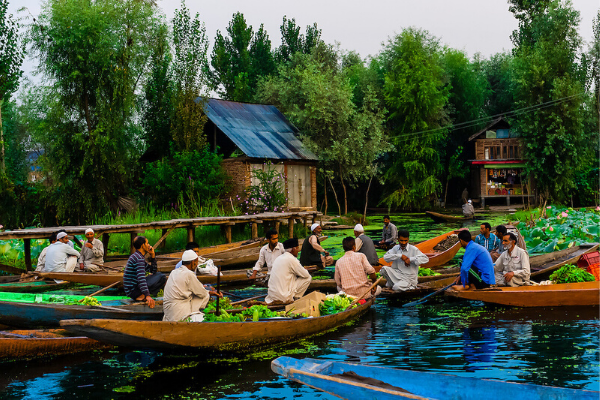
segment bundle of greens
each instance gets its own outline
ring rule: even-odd
[[[584,270],[574,265],[565,265],[550,275],[550,279],[556,283],[570,283],[583,282],[594,281],[595,277],[591,274]]]
[[[258,321],[262,319],[278,317],[286,317],[295,318],[306,317],[306,315],[296,315],[291,312],[287,313],[285,311],[275,312],[271,310],[266,306],[262,305],[254,305],[239,312],[233,313],[229,313],[224,310],[220,311],[220,315],[218,316],[214,313],[205,313],[204,320],[204,322],[233,322]],[[205,312],[208,310],[208,306],[205,310]]]
[[[96,298],[87,296],[81,302],[74,300],[66,302],[65,304],[70,305],[77,305],[96,306],[101,306],[101,304]]]
[[[219,303],[220,309],[220,311],[231,309],[234,307],[231,305],[231,301],[229,298],[225,297],[220,299]],[[210,300],[205,309],[204,312],[215,311],[216,309],[216,300]]]
[[[419,268],[418,275],[419,276],[431,276],[440,275],[440,273],[435,272],[432,270],[428,268]]]
[[[327,296],[326,300],[320,304],[320,307],[319,307],[321,315],[329,315],[338,313],[346,310],[353,300],[354,299],[344,294],[339,295]]]

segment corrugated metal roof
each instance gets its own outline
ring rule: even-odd
[[[235,143],[246,156],[255,158],[303,160],[319,160],[316,156],[305,147],[295,135],[298,131],[275,106],[267,105],[242,103],[213,99],[208,99],[205,105],[205,112],[208,118],[230,139]]]

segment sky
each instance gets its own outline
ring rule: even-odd
[[[238,11],[243,13],[248,24],[257,29],[262,22],[270,37],[273,47],[277,47],[281,42],[279,29],[284,15],[295,20],[303,28],[316,22],[322,33],[322,39],[328,43],[339,43],[342,50],[354,50],[364,57],[377,54],[388,38],[408,27],[423,28],[439,39],[442,44],[465,51],[471,58],[476,52],[487,58],[496,53],[512,49],[510,35],[518,26],[506,0],[371,0],[367,1],[347,0],[251,0],[222,0],[218,1],[188,0],[186,4],[193,14],[199,13],[200,19],[205,22],[208,38],[212,45],[217,30],[224,32],[233,14]],[[586,43],[585,50],[593,38],[592,21],[600,8],[600,0],[572,0],[573,7],[581,13],[579,31]],[[9,0],[9,11],[15,15],[20,7],[28,9],[17,14],[23,16],[37,16],[41,9],[42,0]],[[169,21],[181,3],[177,1],[157,0]],[[37,64],[37,60],[26,60],[23,66],[25,75],[29,77]]]

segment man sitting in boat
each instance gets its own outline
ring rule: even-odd
[[[221,292],[211,291],[207,291],[196,276],[195,271],[198,265],[199,258],[194,250],[189,249],[184,252],[182,256],[182,267],[173,270],[170,274],[164,289],[163,306],[164,316],[162,321],[180,321],[195,313],[206,307],[211,295],[222,297]]]
[[[157,264],[153,247],[149,244],[147,238],[138,235],[133,241],[133,245],[136,250],[129,258],[124,271],[123,280],[124,290],[127,296],[137,301],[145,301],[150,308],[154,308],[155,302],[152,296],[156,296],[159,290],[165,285],[166,279],[165,275],[157,271]],[[150,264],[146,264],[145,255],[150,254]],[[150,272],[150,275],[146,276],[146,272]]]
[[[300,260],[302,266],[317,266],[317,268],[323,268],[326,266],[333,265],[333,257],[329,256],[329,254],[319,243],[319,237],[322,231],[320,224],[314,223],[311,227],[311,235],[303,242]]]
[[[365,235],[363,226],[361,224],[357,224],[354,228],[355,241],[355,245],[356,249],[354,251],[364,254],[367,258],[368,262],[373,266],[379,265],[379,259],[376,252],[375,246],[373,242],[369,237]]]
[[[484,247],[488,252],[493,252],[491,251],[497,250],[501,243],[501,241],[495,234],[491,232],[491,225],[487,222],[481,224],[480,229],[480,234],[476,236],[475,243],[476,243]]]
[[[259,253],[259,258],[254,267],[252,273],[249,277],[249,279],[256,279],[257,273],[261,271],[266,264],[267,268],[267,281],[271,272],[275,259],[284,254],[285,250],[282,243],[278,243],[278,232],[272,228],[271,230],[267,231],[265,237],[269,241],[266,245],[262,247]]]
[[[194,242],[188,242],[185,247],[185,251],[190,250],[194,251],[197,255],[200,247],[198,243]],[[182,260],[178,260],[180,261],[176,264],[175,269],[179,268],[183,265]]]
[[[502,240],[501,241],[497,249],[492,250],[490,253],[491,256],[493,261],[495,262],[506,249],[504,248]],[[507,234],[507,228],[503,225],[498,225],[495,232],[496,236],[501,239]]]
[[[43,270],[45,266],[46,254],[49,247],[50,246],[46,246],[42,251],[38,257],[36,271],[40,272],[43,271]],[[57,238],[56,240],[57,232],[53,232],[49,238],[50,244],[54,244],[57,240]]]
[[[429,258],[425,255],[416,247],[409,244],[409,232],[406,230],[399,230],[398,235],[399,245],[395,246],[385,254],[383,258],[387,262],[393,262],[391,267],[383,266],[380,271],[381,275],[387,280],[387,287],[391,288],[395,291],[404,291],[416,288],[418,283],[418,272],[419,266],[428,262]]]
[[[473,217],[475,212],[474,208],[472,204],[472,200],[468,199],[470,200],[465,200],[463,206],[462,204],[462,209],[464,217],[468,218],[472,218]]]
[[[342,245],[345,253],[336,263],[334,276],[338,291],[342,291],[351,296],[356,297],[362,296],[367,289],[371,286],[367,279],[367,274],[374,283],[377,279],[375,270],[365,255],[356,251],[356,242],[354,238],[348,237],[343,240]],[[381,291],[381,287],[378,286],[373,292],[377,296]]]
[[[69,240],[66,232],[59,232],[57,235],[57,241],[49,246],[46,253],[45,264],[43,272],[73,272],[77,264],[77,260],[80,254],[80,253],[70,246],[68,244]]]
[[[504,235],[502,243],[505,250],[496,261],[494,266],[495,274],[495,280],[498,286],[509,286],[514,287],[526,285],[530,285],[530,266],[528,253],[516,245],[517,241],[517,237],[512,233]]]
[[[267,304],[285,304],[293,302],[294,300],[302,297],[307,289],[311,281],[311,277],[309,273],[301,264],[298,260],[297,256],[300,250],[299,243],[297,238],[287,239],[283,244],[285,253],[277,258],[273,264],[268,285],[268,294],[265,300]]]
[[[494,271],[494,266],[489,252],[482,246],[472,240],[469,230],[461,230],[458,235],[461,245],[465,250],[462,262],[460,275],[455,281],[456,285],[451,288],[458,291],[463,290],[485,289],[495,284]]]
[[[87,241],[82,247],[79,260],[80,269],[90,272],[96,272],[100,270],[103,265],[103,261],[104,251],[103,244],[100,240],[96,239],[94,231],[90,228],[85,230],[85,234]]]
[[[384,224],[382,234],[382,239],[379,243],[379,247],[386,250],[393,248],[395,244],[398,239],[398,231],[395,225],[391,221],[389,215],[384,215]]]

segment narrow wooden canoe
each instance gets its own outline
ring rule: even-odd
[[[131,347],[141,347],[183,349],[194,349],[204,351],[230,351],[243,352],[256,350],[256,347],[284,342],[288,343],[306,337],[326,332],[357,318],[366,312],[374,302],[374,297],[364,304],[352,309],[336,314],[318,317],[289,320],[275,320],[251,322],[204,322],[198,323],[151,321],[130,321],[105,319],[83,320],[61,320],[61,327],[73,333],[82,335],[112,344]]]
[[[0,360],[12,359],[17,358],[21,359],[26,358],[26,359],[63,354],[69,354],[110,347],[111,346],[89,338],[80,336],[78,337],[69,336],[68,332],[63,329],[53,329],[51,330],[22,330],[0,331]]]
[[[551,274],[562,266],[569,264],[576,265],[580,258],[585,254],[599,250],[599,244],[595,243],[591,243],[589,244],[583,244],[579,246],[575,246],[571,249],[562,250],[567,252],[561,255],[562,252],[556,252],[542,255],[535,257],[531,257],[537,262],[530,261],[530,266],[531,274],[530,279],[540,282],[540,281],[548,279]],[[543,260],[538,260],[537,257],[544,257]],[[549,260],[540,264],[539,261],[544,261]]]
[[[498,287],[478,290],[456,291],[451,289],[445,292],[446,295],[458,298],[470,300],[481,301],[488,303],[501,305],[523,307],[548,307],[571,306],[596,306],[600,305],[600,281],[594,281],[592,282],[574,283],[532,286],[510,287]]]
[[[272,361],[271,368],[274,372],[288,379],[317,389],[344,399],[442,399],[465,400],[491,398],[498,400],[537,400],[542,399],[565,400],[597,400],[600,393],[596,391],[562,388],[520,383],[516,383],[443,374],[339,362],[306,358],[301,360],[289,357],[280,357]]]
[[[71,273],[63,272],[41,272],[37,273],[40,277],[48,279],[55,279],[84,284],[87,285],[108,286],[116,282],[122,282],[123,278],[123,273],[111,273],[101,272],[97,273],[85,272],[75,272]]]
[[[461,247],[460,242],[458,242],[453,246],[445,251],[440,252],[433,250],[436,245],[450,236],[459,232],[459,230],[454,230],[417,244],[415,246],[422,252],[429,257],[429,261],[420,267],[427,268],[434,268],[442,266],[450,261],[458,252]],[[391,266],[392,264],[385,261],[383,257],[379,259],[379,263],[383,266]]]
[[[56,290],[60,290],[65,289],[73,285],[73,283],[66,281],[57,283],[53,280],[41,280],[39,281],[34,281],[16,282],[6,283],[0,284],[0,291],[3,292],[28,293],[37,293]]]
[[[59,326],[60,320],[67,319],[80,319],[105,318],[131,320],[161,320],[163,316],[162,305],[157,305],[152,309],[145,305],[115,305],[115,303],[109,303],[100,307],[94,306],[56,304],[28,303],[20,303],[4,301],[0,301],[0,324],[8,325],[14,327],[24,328],[55,327]],[[127,304],[132,303],[127,300]]]
[[[448,215],[430,211],[425,211],[426,215],[430,217],[436,222],[456,222],[473,220],[473,217],[469,218],[462,216],[456,216]]]

